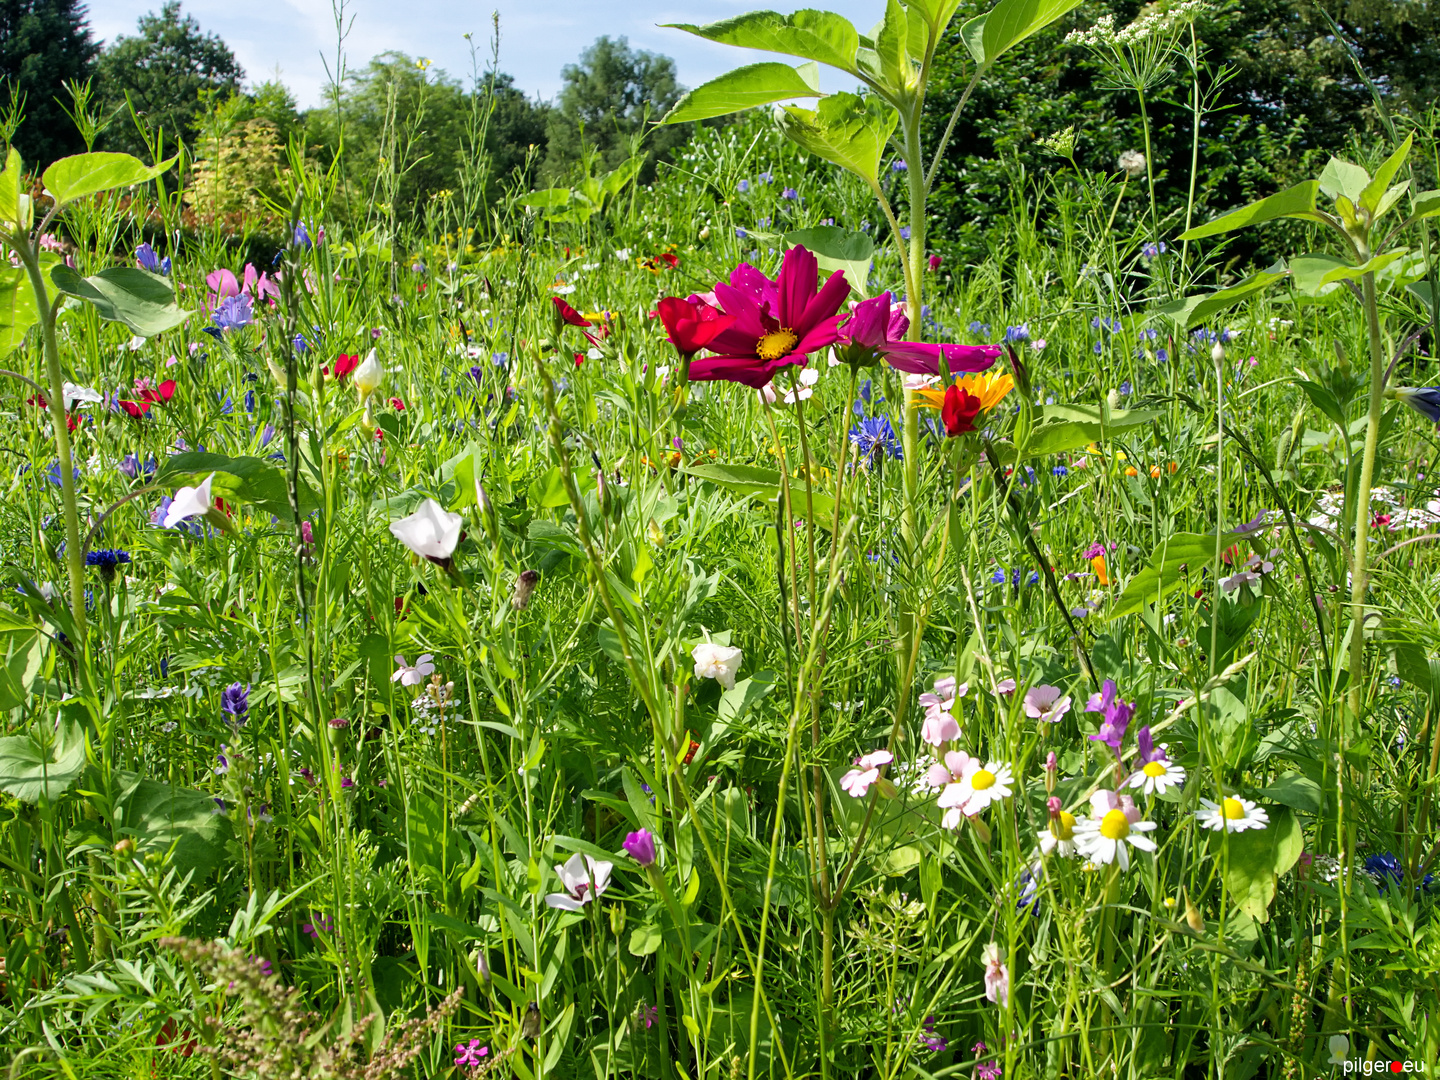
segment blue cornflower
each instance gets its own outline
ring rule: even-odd
[[[62,476],[58,460],[49,467],[46,475],[47,479],[53,484],[58,487],[62,486]],[[80,479],[80,470],[77,466],[72,469],[72,477],[78,483]]]
[[[1030,330],[1027,322],[1018,325],[1008,326],[1005,332],[1004,339],[1006,343],[1012,344],[1029,340],[1030,336]]]
[[[997,569],[992,576],[992,583],[999,584],[1004,584],[1006,579],[1005,571],[1002,569]]]
[[[746,238],[748,235],[748,231],[743,227],[736,227],[735,232],[736,237],[742,239]]]
[[[247,294],[242,293],[222,300],[212,316],[215,328],[222,332],[237,330],[252,324],[254,320],[251,297]]]
[[[760,183],[768,185],[773,182],[773,173],[769,170],[760,172],[757,178]]]
[[[216,394],[217,399],[220,403],[220,411],[222,415],[231,415],[233,412],[233,403],[230,397],[221,391],[217,391]]]
[[[1133,388],[1131,382],[1128,380],[1124,380],[1120,385],[1118,389],[1121,396],[1129,396],[1132,392]]]
[[[1156,360],[1161,363],[1165,363],[1169,361],[1169,354],[1167,349],[1163,348],[1159,348],[1156,352]]]
[[[1068,476],[1069,470],[1067,466],[1063,464],[1058,464],[1052,468],[1052,474],[1058,478],[1064,478]]]
[[[791,187],[786,187],[782,190],[781,197],[786,200],[795,201],[799,199],[799,195],[797,190]]]
[[[896,173],[908,171],[908,165],[904,159],[897,158],[891,162],[891,170]]]
[[[750,187],[750,183],[748,179],[742,179],[737,182],[737,190],[741,193],[747,193]]]
[[[492,364],[497,367],[505,367],[508,363],[509,357],[508,352],[496,352],[492,354]]]
[[[308,352],[310,347],[308,342],[303,335],[297,333],[292,341],[295,352],[302,355]]]
[[[256,399],[255,391],[249,388],[244,395],[244,405],[246,413],[252,413],[255,411]]]
[[[171,269],[171,261],[169,257],[160,258],[148,242],[143,242],[136,248],[135,255],[138,264],[144,269],[152,273],[168,275]]]
[[[967,331],[974,336],[988,338],[991,332],[991,325],[977,320],[969,323],[967,327]]]
[[[902,456],[902,449],[898,437],[888,416],[861,417],[849,434],[850,441],[856,446],[862,459],[872,462],[876,459],[886,456],[897,459]]]
[[[231,718],[230,723],[237,728],[243,726],[248,717],[248,702],[249,686],[235,682],[224,688],[221,693],[221,710]]]
[[[147,459],[143,464],[136,453],[131,452],[124,457],[119,466],[120,471],[129,478],[134,479],[142,475],[148,478],[155,473],[157,466],[156,460],[152,457]]]
[[[131,563],[132,559],[129,553],[120,549],[101,549],[88,552],[85,558],[86,565],[99,569],[103,579],[110,582],[114,579],[118,565]]]
[[[302,222],[297,222],[293,232],[293,244],[305,250],[310,250],[314,245],[305,226]]]
[[[1373,877],[1380,892],[1388,892],[1390,885],[1403,883],[1406,869],[1394,853],[1386,852],[1370,856],[1365,860],[1364,870]],[[1428,892],[1434,884],[1434,875],[1427,873],[1424,879],[1416,887],[1417,892],[1423,889]]]

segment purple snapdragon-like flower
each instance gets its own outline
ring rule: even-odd
[[[248,700],[249,686],[235,682],[226,687],[221,694],[221,710],[231,718],[230,723],[237,728],[243,726],[248,717]]]
[[[1088,737],[1091,741],[1098,741],[1111,748],[1118,760],[1130,718],[1135,710],[1133,704],[1118,699],[1116,684],[1108,678],[1103,684],[1101,693],[1093,694],[1087,703],[1085,711],[1101,714],[1102,719],[1098,732]]]

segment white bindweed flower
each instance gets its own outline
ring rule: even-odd
[[[384,370],[378,359],[376,350],[372,348],[365,359],[353,373],[351,379],[362,401],[368,398],[381,384],[383,380]]]
[[[103,401],[102,395],[92,388],[80,386],[66,381],[63,385],[63,405],[67,410],[77,403],[99,403]]]
[[[413,552],[435,562],[442,563],[450,559],[459,540],[463,520],[461,515],[448,512],[436,501],[427,498],[414,513],[390,524],[390,530],[397,539]]]
[[[565,864],[555,866],[555,872],[564,888],[564,892],[548,894],[545,898],[546,904],[555,909],[577,912],[583,910],[584,905],[603,894],[608,887],[613,866],[611,862],[597,860],[587,854],[575,853]]]
[[[161,526],[167,529],[173,528],[180,522],[188,518],[207,514],[213,505],[211,489],[215,474],[213,473],[197,486],[186,486],[176,490]]]
[[[1203,797],[1200,801],[1202,808],[1195,813],[1199,824],[1208,829],[1217,831],[1222,829],[1233,832],[1264,828],[1269,824],[1268,813],[1253,802],[1234,796],[1226,796],[1220,805]]]
[[[743,658],[742,649],[703,641],[692,650],[692,657],[695,663],[694,672],[696,678],[712,678],[717,680],[725,690],[734,689],[735,678]]]

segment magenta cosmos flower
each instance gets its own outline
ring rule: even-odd
[[[757,390],[768,384],[779,369],[792,365],[805,365],[808,354],[838,341],[839,310],[851,290],[842,271],[835,271],[818,290],[818,263],[813,253],[797,245],[786,252],[778,278],[773,281],[749,264],[742,264],[731,274],[729,283],[717,283],[714,293],[722,310],[736,321],[707,345],[714,355],[694,359],[688,375],[692,381],[735,380]]]
[[[843,360],[858,367],[872,364],[882,359],[896,370],[912,374],[939,375],[939,358],[944,355],[951,373],[983,371],[991,367],[1002,353],[1000,345],[966,346],[954,344],[932,344],[904,341],[910,323],[901,305],[892,305],[891,293],[887,292],[856,305],[850,318],[840,329],[841,347],[837,350]]]

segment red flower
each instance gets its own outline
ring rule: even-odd
[[[696,741],[690,739],[687,751],[682,762],[687,765],[691,764],[696,753],[701,745]]]
[[[586,358],[585,354],[576,352],[574,355],[575,366],[578,367],[582,366]]]
[[[131,401],[121,400],[117,404],[131,417],[137,419],[142,418],[148,411],[150,407],[150,402],[146,401],[142,404]]]
[[[678,267],[679,258],[671,253],[663,253],[643,260],[642,267],[656,273],[666,267],[673,269]]]
[[[967,392],[957,384],[952,384],[945,392],[941,413],[943,422],[948,435],[952,437],[975,430],[973,421],[982,408],[982,402],[980,398]]]
[[[48,407],[48,402],[44,395],[37,393],[27,398],[26,403],[43,409]]]
[[[586,329],[594,325],[559,296],[551,298],[559,324],[574,326],[582,329],[584,336],[593,344],[598,344],[597,339]]]
[[[359,366],[360,360],[359,355],[339,354],[336,359],[334,366],[334,376],[338,381],[342,381]]]
[[[773,282],[749,264],[741,264],[730,276],[730,284],[718,283],[714,290],[723,310],[735,320],[732,325],[715,336],[708,348],[718,355],[694,359],[688,376],[695,381],[730,380],[758,390],[768,384],[779,369],[792,365],[805,365],[808,354],[838,341],[839,310],[851,290],[842,271],[835,271],[817,291],[818,264],[815,256],[801,245],[786,251],[778,279]]]
[[[405,411],[405,406],[403,400],[398,397],[393,397],[389,399],[390,405],[397,411]]]
[[[148,403],[166,403],[173,397],[176,387],[176,381],[172,379],[161,383],[158,388],[142,388],[140,396],[142,401]]]
[[[695,296],[689,298],[665,297],[657,304],[657,314],[667,331],[668,338],[682,356],[692,356],[710,343],[736,321],[734,316],[728,315]]]

